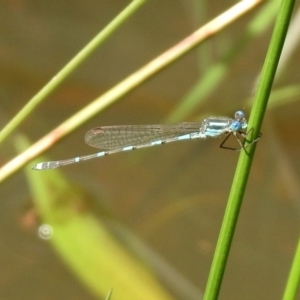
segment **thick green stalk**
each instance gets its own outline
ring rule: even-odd
[[[204,299],[207,300],[217,299],[219,294],[224,273],[239,213],[246,187],[255,150],[257,144],[254,144],[241,153],[238,163],[229,197],[227,206],[215,252],[205,292]],[[272,37],[263,67],[261,76],[251,114],[249,121],[249,129],[253,128],[250,138],[257,137],[260,131],[272,85],[283,46],[295,1],[293,0],[282,0]]]

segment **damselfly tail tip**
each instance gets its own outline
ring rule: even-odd
[[[43,166],[44,163],[39,163],[37,164],[30,169],[34,170],[43,170],[44,169]]]
[[[56,161],[52,162],[43,162],[39,163],[32,167],[32,170],[44,170],[51,169],[59,167],[59,166]]]

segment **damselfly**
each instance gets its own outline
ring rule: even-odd
[[[243,146],[248,133],[244,131],[247,127],[247,123],[243,111],[236,111],[234,118],[220,117],[211,117],[207,118],[201,122],[185,122],[176,124],[156,125],[125,125],[97,127],[87,132],[85,136],[85,142],[89,145],[104,150],[94,154],[76,157],[74,158],[56,161],[42,162],[35,165],[32,169],[37,170],[43,170],[56,168],[70,164],[104,156],[110,154],[163,144],[175,141],[219,136],[226,133],[227,135],[220,145],[221,148],[233,150],[239,150],[244,149],[257,141],[260,137],[260,135],[255,139],[248,142],[247,146]],[[238,143],[238,148],[225,147],[225,143],[231,135],[235,137]]]

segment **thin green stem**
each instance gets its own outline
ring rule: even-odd
[[[52,93],[63,83],[65,79],[79,67],[100,45],[136,11],[146,0],[134,0],[111,22],[89,43],[58,73],[26,104],[23,108],[6,126],[0,133],[0,144],[7,138],[12,131],[16,129],[35,108]]]
[[[229,197],[228,202],[223,221],[212,264],[205,292],[204,299],[207,300],[217,299],[219,294],[224,273],[239,213],[246,187],[256,146],[256,144],[251,146],[241,153],[238,163]],[[253,128],[250,139],[258,136],[261,127],[272,85],[283,46],[295,1],[293,0],[283,0],[281,4],[269,47],[263,67],[261,76],[253,106],[252,112],[249,121],[249,129]]]
[[[298,288],[299,290],[300,278],[300,240],[299,238],[298,244],[290,272],[287,283],[283,298],[283,300],[292,300],[296,299]]]

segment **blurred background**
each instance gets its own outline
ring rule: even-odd
[[[100,159],[72,165],[60,169],[71,190],[80,192],[88,210],[92,210],[99,222],[105,221],[107,230],[133,253],[138,251],[133,242],[124,241],[124,235],[130,235],[148,256],[149,267],[154,269],[158,280],[175,299],[200,299],[206,283],[238,156],[236,152],[219,149],[221,138],[176,143],[113,155]],[[299,108],[299,93],[287,93],[267,111],[242,207],[219,299],[281,299],[299,236],[300,212]],[[84,144],[84,133],[90,129],[102,125],[141,124],[159,124],[165,122],[181,103],[203,80],[215,66],[222,66],[226,71],[213,88],[205,97],[199,94],[199,104],[182,119],[178,117],[176,121],[199,121],[210,115],[232,117],[236,110],[243,110],[249,115],[251,105],[249,99],[255,94],[255,87],[267,50],[276,14],[270,10],[263,20],[268,22],[254,33],[249,31],[250,24],[265,10],[265,6],[260,6],[158,74],[61,141],[45,154],[50,161],[97,152]],[[83,47],[130,2],[121,0],[99,1],[0,1],[0,122],[1,128]],[[127,76],[233,5],[236,1],[151,0],[144,5],[119,29],[54,93],[31,114],[17,131],[34,142]],[[94,295],[74,274],[49,243],[39,238],[37,233],[41,220],[35,211],[27,179],[23,170],[2,183],[0,191],[0,299],[96,299]],[[296,42],[294,50],[289,53],[274,87],[275,91],[288,91],[292,87],[299,90],[300,64],[299,47]],[[17,154],[13,134],[0,148],[1,166]],[[297,42],[298,31],[290,39]],[[184,282],[182,290],[177,289]]]

